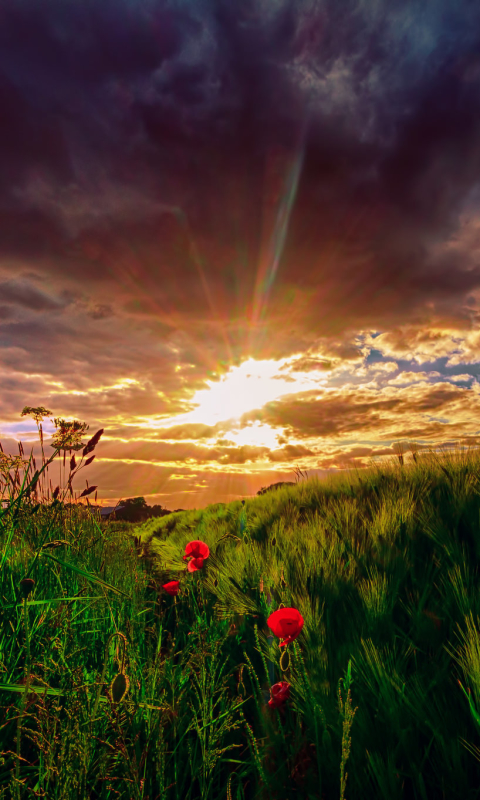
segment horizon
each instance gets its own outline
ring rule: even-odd
[[[389,473],[397,471],[406,467],[415,469],[416,464],[424,463],[429,467],[440,464],[444,458],[446,463],[464,462],[465,458],[471,463],[477,460],[480,453],[480,448],[465,446],[458,447],[458,443],[451,443],[448,447],[419,449],[414,447],[416,460],[413,456],[412,450],[406,447],[406,443],[402,441],[397,448],[395,453],[387,459],[379,459],[361,467],[357,465],[331,470],[325,475],[302,473],[294,473],[295,481],[286,482],[296,486],[309,481],[313,478],[321,483],[329,483],[329,479],[337,477],[342,478],[367,474],[372,475],[378,471]],[[258,495],[258,489],[254,495],[233,498],[225,501],[215,501],[199,507],[191,506],[187,508],[169,509],[166,505],[152,502],[148,502],[148,495],[142,494],[134,496],[143,498],[150,509],[157,504],[170,513],[177,511],[201,511],[212,505],[220,504],[225,505],[232,502],[255,499]],[[80,498],[64,499],[66,504],[81,505],[86,508],[100,509],[121,507],[121,503],[134,498],[125,495],[109,503],[104,502],[100,499],[87,502]],[[8,498],[0,500],[8,506],[10,502]],[[269,488],[277,483],[269,484],[262,488]],[[63,461],[63,457],[59,454],[57,459]],[[399,453],[402,457],[402,463],[398,457]],[[69,455],[65,462],[69,461]]]

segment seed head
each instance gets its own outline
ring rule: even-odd
[[[30,578],[25,578],[20,581],[20,588],[24,598],[28,596],[33,589],[35,585],[35,581]]]

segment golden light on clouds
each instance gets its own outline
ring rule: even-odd
[[[284,359],[280,361],[247,359],[239,367],[234,366],[220,381],[206,380],[210,388],[197,391],[190,402],[197,407],[192,411],[154,424],[158,427],[166,428],[189,423],[197,423],[213,425],[229,420],[236,420],[246,413],[287,395],[291,395],[314,388],[325,382],[325,371],[320,374],[314,372],[304,373],[298,372],[293,376],[286,372],[283,376],[280,369],[297,358],[292,359]],[[238,431],[228,431],[225,438],[238,445],[253,445],[271,447],[277,446],[277,435],[270,426],[255,423]]]
[[[89,387],[88,390],[59,390],[55,393],[59,395],[76,395],[87,396],[93,394],[102,394],[111,391],[127,389],[133,386],[140,386],[141,384],[138,380],[130,378],[123,378],[114,384]],[[50,381],[50,384],[63,387],[63,383]]]

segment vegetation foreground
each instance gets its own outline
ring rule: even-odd
[[[184,800],[253,799],[260,800],[398,798],[469,800],[480,797],[480,643],[476,575],[480,554],[480,455],[472,451],[441,456],[413,453],[414,459],[335,477],[324,483],[312,478],[248,500],[155,518],[141,525],[101,521],[73,496],[72,479],[91,459],[101,431],[85,445],[77,443],[84,429],[68,430],[61,419],[53,454],[37,471],[32,459],[0,453],[3,500],[0,522],[0,798]],[[55,458],[64,466],[65,489],[53,489],[46,476]],[[80,462],[70,453],[83,447]],[[96,488],[86,486],[85,499]]]

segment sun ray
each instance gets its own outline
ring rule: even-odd
[[[269,297],[277,272],[281,256],[283,252],[290,219],[297,193],[305,152],[306,138],[308,127],[308,116],[305,115],[294,153],[286,169],[286,175],[284,179],[283,190],[277,210],[275,223],[271,237],[267,239],[268,233],[264,233],[264,245],[261,249],[254,295],[249,346],[250,353],[253,347],[252,336],[257,330],[257,326],[265,319]],[[265,229],[268,224],[266,218],[264,224]]]

